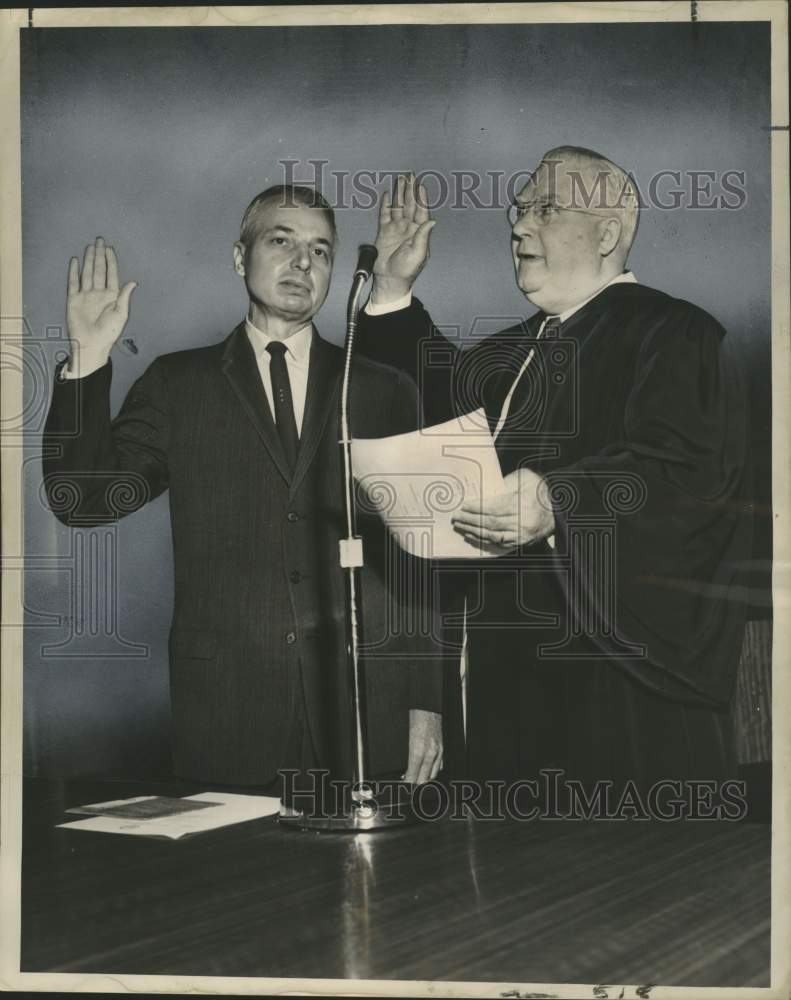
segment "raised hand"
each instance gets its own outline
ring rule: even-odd
[[[418,185],[412,174],[398,176],[394,193],[386,192],[380,200],[379,222],[376,243],[378,254],[374,270],[373,298],[377,303],[401,297],[408,292],[429,258],[429,235],[436,222],[429,217],[427,194],[422,185]]]
[[[129,281],[119,291],[118,265],[113,247],[106,246],[102,237],[97,237],[95,243],[86,247],[81,274],[78,259],[73,257],[69,263],[67,305],[67,326],[73,352],[80,366],[87,367],[105,363],[114,344],[120,336],[128,320],[130,296],[138,284]]]

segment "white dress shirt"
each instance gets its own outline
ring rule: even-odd
[[[298,434],[301,435],[306,400],[310,353],[312,341],[312,325],[308,323],[282,342],[286,350],[284,355],[291,389],[295,420]],[[257,328],[248,318],[245,322],[246,332],[254,351],[260,375],[272,415],[274,420],[274,404],[270,368],[271,356],[267,350],[267,346],[274,338]]]

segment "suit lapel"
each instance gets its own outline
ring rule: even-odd
[[[254,351],[242,323],[232,333],[226,342],[222,357],[222,370],[231,385],[243,408],[269,452],[273,462],[286,482],[290,482],[291,478],[280,440],[262,383]]]
[[[305,408],[296,465],[291,485],[292,492],[297,489],[309,468],[320,442],[330,414],[335,414],[338,407],[338,395],[343,357],[342,351],[322,340],[314,328],[310,356]]]

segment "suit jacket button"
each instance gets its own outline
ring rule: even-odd
[[[300,582],[302,578],[300,571],[295,570],[290,573],[290,578],[291,582],[295,583],[295,584]]]
[[[285,639],[287,644],[292,645],[296,643],[297,639],[296,635],[293,631],[286,633]]]
[[[292,523],[299,521],[299,515],[294,511],[289,511],[287,515],[287,520]]]

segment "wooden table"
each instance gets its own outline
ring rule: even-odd
[[[693,986],[768,986],[770,951],[770,828],[756,823],[567,821],[439,821],[391,832],[358,835],[306,833],[284,828],[272,817],[173,842],[55,829],[68,806],[144,794],[191,794],[194,786],[108,782],[30,783],[25,790],[21,971],[475,981],[655,984]]]

